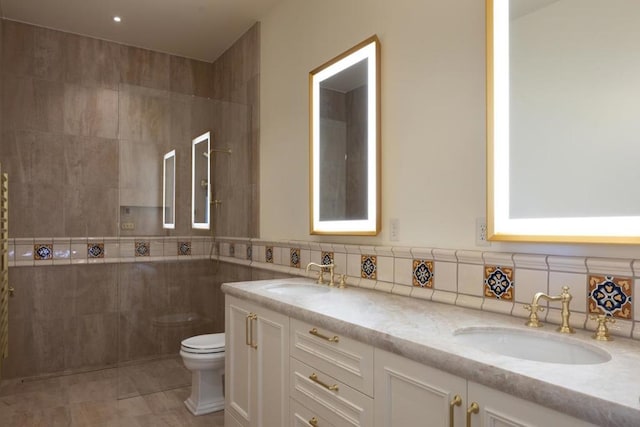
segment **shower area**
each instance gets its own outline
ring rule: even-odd
[[[259,24],[253,26],[213,64],[10,21],[1,20],[0,61],[2,112],[0,116],[0,163],[9,176],[10,281],[16,292],[9,302],[9,355],[2,365],[2,383],[34,384],[54,380],[72,387],[75,375],[89,376],[92,386],[75,396],[81,401],[104,391],[120,400],[188,386],[192,381],[178,354],[181,340],[194,335],[224,331],[224,297],[219,287],[224,281],[251,280],[251,269],[215,261],[216,236],[257,237],[257,202],[259,115]],[[232,154],[211,153],[211,168],[211,214],[209,231],[191,227],[191,139],[210,130],[212,148],[230,149]],[[163,155],[175,149],[175,229],[165,229],[162,221]]]

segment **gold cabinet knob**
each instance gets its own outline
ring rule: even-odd
[[[319,426],[317,417],[312,417],[308,422],[309,425],[313,427],[317,427]]]
[[[9,296],[13,297],[14,296],[15,288],[11,286],[9,286],[8,290]]]

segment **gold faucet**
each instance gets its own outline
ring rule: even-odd
[[[562,319],[562,324],[557,330],[562,333],[575,333],[574,329],[569,325],[570,310],[569,305],[572,298],[571,294],[569,292],[569,287],[563,286],[561,295],[555,296],[550,296],[542,292],[539,292],[534,295],[532,303],[524,306],[525,309],[530,311],[531,313],[528,320],[524,325],[531,327],[540,327],[544,325],[538,320],[538,311],[544,311],[544,308],[539,305],[540,297],[549,301],[561,301],[562,305],[562,309],[561,313]]]
[[[318,284],[324,284],[324,272],[329,269],[330,275],[330,279],[329,286],[331,287],[335,286],[334,277],[334,270],[335,264],[319,264],[311,262],[306,265],[306,273],[308,273],[311,267],[315,267],[319,268],[319,273],[317,281]]]

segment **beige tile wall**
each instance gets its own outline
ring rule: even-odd
[[[190,199],[191,139],[208,130],[213,131],[213,147],[233,149],[232,156],[216,155],[213,162],[214,197],[224,202],[214,214],[215,230],[226,236],[257,236],[258,135],[259,131],[259,25],[254,26],[213,64],[9,21],[2,21],[2,108],[0,116],[4,125],[0,130],[0,157],[12,179],[11,238],[34,237],[148,235],[207,235],[204,231],[190,231]],[[175,230],[167,232],[161,228],[160,215],[163,153],[175,148],[177,152],[177,222]],[[119,223],[124,207],[136,207],[125,222],[139,223],[142,229],[120,230]]]
[[[185,262],[146,262],[111,264],[74,265],[40,267],[16,267],[11,270],[12,285],[17,289],[10,305],[10,353],[3,365],[2,379],[73,371],[108,366],[139,359],[177,353],[181,340],[193,335],[224,331],[224,297],[219,288],[222,282],[252,280],[253,270],[246,266],[200,260]],[[170,316],[182,316],[186,314],[197,319],[190,322],[177,323]],[[272,278],[279,274],[272,272],[255,272],[256,278]]]

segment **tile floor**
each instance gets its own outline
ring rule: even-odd
[[[15,427],[55,426],[84,427],[127,427],[198,426],[219,427],[224,426],[224,412],[195,417],[186,408],[182,402],[190,395],[190,373],[183,367],[180,358],[171,358],[120,367],[43,379],[24,380],[5,380],[0,383],[0,426]]]

